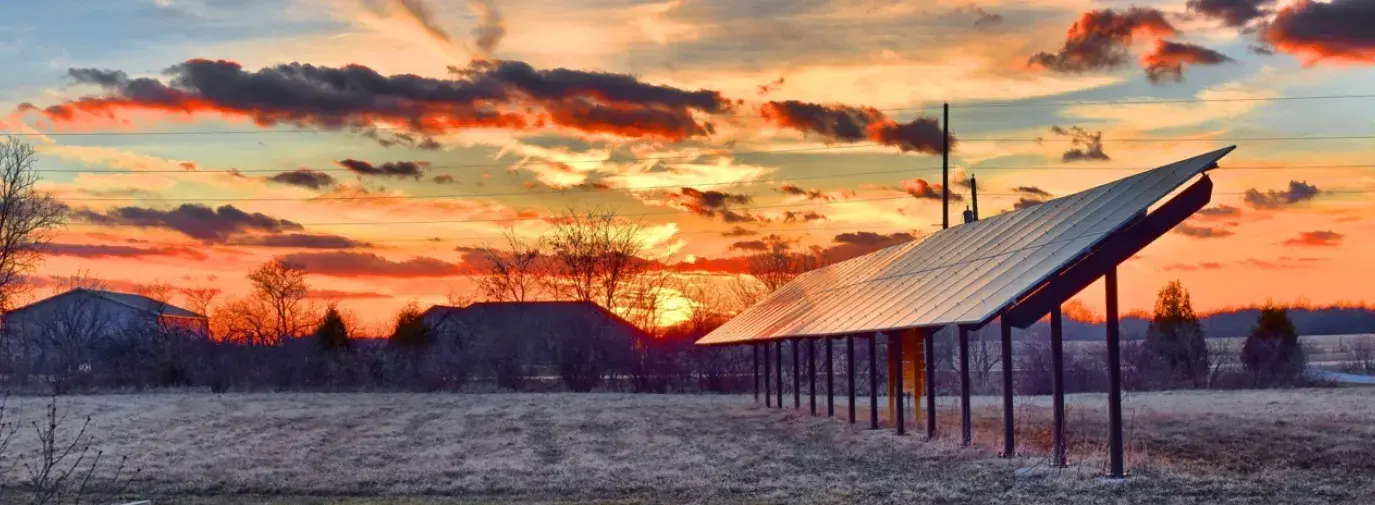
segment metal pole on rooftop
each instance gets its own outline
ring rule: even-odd
[[[877,334],[873,334],[868,338],[869,346],[869,376],[870,388],[869,392],[870,402],[870,429],[878,429],[879,425],[878,414],[878,371],[877,348]]]
[[[792,388],[795,410],[800,410],[800,380],[801,376],[800,369],[800,351],[801,339],[794,339],[792,343],[792,373]]]
[[[782,359],[783,349],[783,340],[777,340],[775,346],[775,351],[774,356],[775,360],[776,380],[776,397],[775,408],[779,409],[783,409],[783,363]]]
[[[961,325],[958,329],[958,336],[960,351],[960,359],[959,366],[960,370],[961,416],[961,442],[964,447],[972,444],[971,394],[971,383],[969,361],[969,329]]]
[[[753,394],[755,403],[758,403],[760,394],[759,344],[755,343],[751,344],[752,354],[752,376]]]
[[[1003,403],[1003,415],[1004,435],[1002,456],[1012,458],[1015,454],[1015,443],[1013,401],[1013,388],[1011,334],[1012,328],[1010,321],[1004,317],[1000,317],[1001,337],[1001,348]]]
[[[1116,266],[1109,268],[1105,276],[1106,298],[1107,351],[1109,382],[1109,434],[1110,478],[1121,478],[1125,476],[1124,469],[1121,379],[1120,341],[1120,333],[1118,311],[1118,288]]]
[[[1052,378],[1053,412],[1052,448],[1053,450],[1052,465],[1058,467],[1067,467],[1066,450],[1064,401],[1062,311],[1058,304],[1051,313]]]
[[[934,349],[934,329],[925,329],[923,333],[924,371],[926,423],[926,430],[927,440],[935,439],[937,430],[936,417],[936,391],[934,367],[935,354]]]
[[[904,391],[904,385],[902,343],[902,332],[896,332],[888,336],[890,343],[891,341],[890,351],[896,357],[889,360],[894,366],[894,370],[889,371],[895,378],[895,386],[892,393],[896,396],[897,407],[895,410],[896,431],[898,435],[905,435],[905,406],[903,405]]]
[[[771,365],[770,358],[770,345],[767,341],[760,344],[763,350],[763,372],[764,394],[766,407],[772,407],[772,386],[770,381],[771,377],[770,372]]]
[[[809,381],[810,411],[811,415],[815,416],[817,412],[816,391],[815,343],[816,338],[807,338],[807,355],[809,371]]]
[[[943,104],[943,112],[942,163],[942,229],[948,229],[949,225],[949,103]]]
[[[976,222],[979,218],[977,188],[976,176],[971,175],[970,178],[971,200],[973,217]]]
[[[848,378],[847,382],[848,392],[848,420],[852,424],[856,423],[856,367],[854,335],[846,335],[847,369]]]
[[[826,373],[827,407],[827,417],[834,417],[834,402],[833,371],[832,337],[825,337],[825,354],[826,364],[825,369]]]

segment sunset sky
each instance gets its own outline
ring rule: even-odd
[[[372,320],[387,319],[405,302],[443,303],[448,293],[471,291],[472,248],[493,242],[505,226],[530,237],[549,229],[544,219],[568,208],[609,208],[643,221],[650,254],[686,275],[731,276],[741,271],[740,258],[777,239],[844,258],[940,229],[940,103],[951,103],[953,223],[965,207],[967,175],[977,176],[983,216],[1070,193],[1226,145],[1240,146],[1214,174],[1214,204],[1121,268],[1124,309],[1148,308],[1158,287],[1181,278],[1200,310],[1274,301],[1375,302],[1375,56],[1375,3],[1368,0],[1023,1],[763,0],[746,1],[362,0],[24,0],[0,4],[0,129],[35,144],[45,187],[74,210],[72,222],[58,234],[37,280],[88,271],[118,289],[157,280],[180,286],[219,286],[229,298],[247,292],[246,271],[276,256],[306,264],[317,300],[336,299]],[[1101,290],[1082,299],[1101,308]]]

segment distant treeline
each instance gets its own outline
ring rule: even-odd
[[[1330,335],[1375,333],[1375,310],[1363,307],[1303,307],[1288,309],[1288,315],[1299,335]],[[1260,308],[1253,307],[1224,311],[1200,317],[1201,326],[1208,338],[1241,338],[1251,332],[1260,314]],[[1101,340],[1105,336],[1103,323],[1084,322],[1066,318],[1064,322],[1064,334],[1066,340]],[[1150,323],[1148,316],[1128,316],[1121,319],[1121,329],[1125,339],[1144,339]],[[1050,327],[1045,320],[1030,327],[1031,332],[1014,335],[1047,335]]]

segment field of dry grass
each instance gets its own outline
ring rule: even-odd
[[[119,395],[59,398],[61,406],[73,420],[89,414],[100,450],[126,456],[142,470],[130,492],[162,502],[212,505],[337,503],[427,505],[437,503],[1069,503],[1374,503],[1375,492],[1375,388],[1288,391],[1139,393],[1127,396],[1130,479],[1122,483],[1101,481],[1105,419],[1103,395],[1070,396],[1071,469],[1054,471],[1046,466],[1049,414],[1044,398],[1017,398],[1021,456],[1010,460],[995,457],[1001,438],[996,398],[980,398],[976,406],[976,447],[962,450],[951,438],[957,430],[953,399],[941,398],[943,437],[933,442],[795,411],[758,408],[748,397],[538,394],[447,395],[405,394]],[[27,419],[39,416],[47,398],[11,398],[9,407]],[[8,451],[32,451],[36,443],[31,431],[22,431]]]

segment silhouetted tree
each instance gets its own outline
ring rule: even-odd
[[[16,296],[24,289],[23,276],[36,268],[51,237],[51,230],[65,223],[69,208],[54,199],[52,195],[37,188],[39,176],[32,166],[36,160],[34,147],[13,137],[6,137],[0,144],[0,310],[12,309]]]
[[[1287,310],[1268,302],[1262,308],[1255,326],[1248,335],[1242,350],[1241,360],[1258,385],[1267,386],[1291,384],[1300,377],[1306,364],[1306,358],[1294,326],[1287,316]]]
[[[389,343],[394,346],[402,348],[418,349],[428,346],[431,340],[428,328],[424,324],[422,313],[416,303],[412,301],[402,308],[397,317],[393,332],[389,338]]]
[[[1209,368],[1208,349],[1202,328],[1192,307],[1189,294],[1178,280],[1171,282],[1160,290],[1146,337],[1146,352],[1168,375],[1168,381],[1172,384],[1186,384],[1195,387],[1203,386],[1208,376]]]
[[[313,334],[322,350],[329,352],[351,349],[351,343],[346,323],[334,304],[330,304],[327,308],[323,317]]]
[[[308,294],[304,266],[281,259],[274,259],[253,270],[248,277],[253,284],[255,296],[269,306],[274,317],[276,335],[278,339],[300,335],[308,323],[303,305]]]

